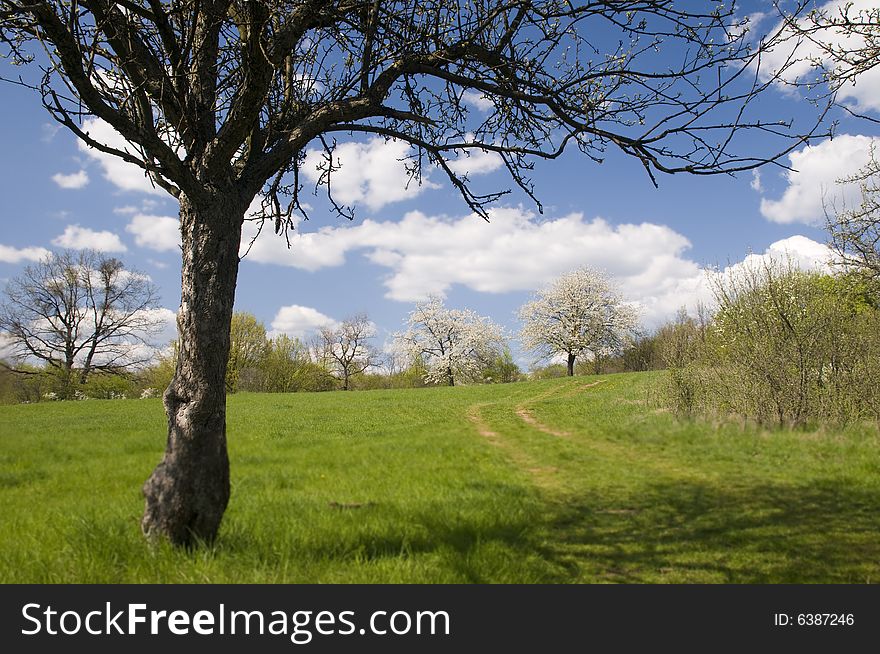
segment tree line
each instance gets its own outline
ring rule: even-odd
[[[8,284],[0,315],[0,329],[10,344],[15,366],[7,365],[0,389],[6,400],[23,401],[159,396],[168,388],[177,366],[180,350],[175,340],[157,360],[146,365],[147,339],[158,327],[149,310],[155,309],[156,290],[144,274],[126,270],[120,261],[95,252],[66,252],[51,254]],[[289,392],[414,387],[435,384],[510,382],[525,377],[513,357],[504,328],[469,309],[447,308],[439,297],[431,297],[416,306],[384,352],[376,348],[376,327],[365,313],[323,326],[307,341],[285,334],[271,334],[252,313],[234,312],[230,323],[229,350],[224,381],[226,392]],[[575,361],[592,360],[597,371],[602,361],[621,354],[633,340],[637,318],[635,308],[625,302],[604,274],[584,267],[556,279],[520,309],[522,343],[535,355],[535,363],[567,360],[566,374],[575,374]]]

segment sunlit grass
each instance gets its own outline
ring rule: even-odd
[[[91,401],[0,407],[0,581],[9,582],[867,582],[880,580],[880,444],[874,428],[817,432],[765,432],[679,421],[647,401],[656,375],[627,375],[575,379],[475,387],[287,395],[235,395],[229,399],[229,436],[234,494],[216,545],[189,553],[147,544],[140,533],[141,486],[163,450],[165,420],[159,400]],[[516,412],[525,409],[533,424]]]

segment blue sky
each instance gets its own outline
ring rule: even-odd
[[[528,199],[515,193],[503,199],[490,224],[468,214],[467,207],[438,173],[430,175],[424,187],[405,189],[396,145],[365,138],[344,147],[337,191],[356,204],[357,219],[350,223],[331,214],[322,196],[306,196],[313,220],[299,226],[290,251],[271,233],[263,234],[241,267],[235,308],[255,314],[270,329],[304,336],[325,318],[338,320],[356,312],[367,312],[379,329],[379,344],[400,328],[415,300],[432,292],[444,294],[449,305],[472,308],[516,332],[515,311],[533,291],[557,275],[584,264],[603,268],[618,281],[626,297],[642,306],[645,323],[654,325],[701,296],[701,267],[739,262],[748,254],[787,248],[806,261],[820,256],[823,240],[822,196],[831,197],[840,192],[834,180],[858,168],[880,130],[877,125],[854,119],[840,110],[836,139],[799,149],[791,160],[798,173],[765,167],[758,178],[748,173],[733,177],[660,176],[655,190],[638,162],[611,151],[601,167],[574,152],[554,162],[539,163],[533,179],[546,212],[540,217]],[[160,288],[162,305],[175,312],[179,301],[179,253],[175,239],[176,201],[149,188],[139,173],[85,151],[72,135],[54,126],[35,95],[17,86],[1,84],[0,183],[0,281],[15,276],[45,249],[87,245],[115,253],[129,266],[149,274]],[[873,74],[848,95],[847,101],[870,115],[880,115],[880,84]],[[790,93],[775,92],[763,100],[767,110],[778,115],[804,116],[810,105]],[[489,159],[468,162],[480,188],[508,188],[509,180]]]

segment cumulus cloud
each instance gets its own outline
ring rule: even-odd
[[[271,329],[269,333],[271,337],[284,334],[301,339],[305,339],[323,326],[335,327],[338,323],[332,318],[311,307],[294,304],[280,307],[271,323]]]
[[[177,316],[176,312],[168,308],[162,307],[157,308],[142,310],[142,312],[158,325],[156,332],[151,340],[160,346],[164,346],[173,340],[177,338]]]
[[[349,205],[364,205],[374,212],[390,203],[414,198],[427,188],[437,188],[437,185],[424,178],[420,185],[417,180],[411,181],[406,170],[406,158],[412,153],[409,144],[398,140],[387,140],[376,136],[363,143],[347,142],[337,145],[333,155],[333,171],[330,176],[331,188],[336,201]],[[318,183],[328,166],[324,151],[313,149],[307,152],[302,171],[305,177],[314,183]]]
[[[135,241],[138,246],[158,251],[169,251],[178,249],[180,242],[179,220],[174,217],[143,214],[135,214],[126,227],[126,231],[134,235]]]
[[[478,149],[468,149],[460,154],[457,158],[448,162],[449,168],[455,173],[462,176],[466,175],[470,177],[481,174],[486,174],[495,171],[503,165],[503,161],[501,157],[498,153],[486,150]],[[469,136],[468,140],[474,137]]]
[[[145,175],[144,170],[134,164],[128,163],[113,155],[91,148],[82,141],[77,140],[79,150],[98,163],[102,169],[106,179],[122,190],[140,192],[158,195],[166,194],[161,188],[155,187]],[[84,121],[82,129],[98,142],[121,151],[126,151],[136,155],[136,149],[107,123],[97,118],[91,118]]]
[[[66,174],[58,173],[52,176],[52,180],[62,189],[79,189],[84,187],[88,184],[89,180],[88,174],[84,169],[71,174]]]
[[[15,264],[25,261],[35,262],[40,260],[49,255],[50,251],[41,247],[30,247],[18,248],[11,246],[0,244],[0,262]]]
[[[126,252],[127,248],[115,233],[108,231],[97,231],[75,224],[67,226],[64,232],[52,241],[54,245],[65,248],[78,249],[92,249],[103,252]]]
[[[461,95],[464,102],[474,107],[481,112],[487,112],[494,108],[494,104],[491,99],[491,98],[477,91],[471,90],[467,90]]]
[[[853,175],[868,162],[871,148],[880,145],[880,139],[868,136],[844,134],[803,148],[790,154],[789,159],[792,170],[785,172],[787,187],[779,199],[762,198],[760,209],[762,215],[776,223],[793,223],[820,224],[824,222],[826,205],[858,204],[858,186],[853,184],[838,184],[839,180]]]
[[[856,51],[865,47],[865,37],[841,30],[822,29],[812,31],[810,39],[793,37],[763,57],[762,66],[766,80],[773,71],[784,70],[783,77],[790,82],[804,82],[821,78],[815,67],[815,63],[820,61],[825,69],[834,70],[839,65],[829,53],[841,50]],[[838,99],[847,102],[862,112],[868,110],[880,111],[880,66],[873,66],[842,87],[838,93]],[[851,19],[867,16],[870,11],[876,12],[877,0],[833,0],[822,5],[819,10],[828,16],[839,20],[845,11]]]
[[[667,226],[649,223],[612,225],[599,217],[588,221],[580,212],[546,221],[520,208],[493,209],[491,225],[473,216],[454,218],[410,212],[400,222],[367,220],[356,226],[323,228],[316,232],[291,234],[291,249],[287,249],[285,240],[268,234],[258,238],[246,260],[285,265],[312,271],[344,264],[348,256],[358,253],[389,272],[384,278],[387,298],[404,302],[420,301],[432,294],[443,295],[456,284],[479,292],[494,293],[535,290],[561,274],[586,264],[603,270],[617,280],[624,295],[639,304],[643,320],[652,326],[668,318],[681,306],[693,307],[698,301],[708,301],[710,294],[703,266],[685,255],[691,246],[687,238]],[[747,258],[788,256],[807,267],[827,258],[826,246],[798,235],[772,244],[764,253]]]
[[[750,253],[741,260],[718,269],[704,271],[697,282],[687,302],[681,305],[692,310],[699,301],[711,307],[714,303],[711,287],[714,277],[716,282],[735,277],[740,272],[746,270],[759,270],[766,265],[781,264],[807,271],[831,272],[834,253],[828,246],[801,235],[796,235],[770,244],[763,253]]]

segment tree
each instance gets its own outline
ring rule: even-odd
[[[307,389],[307,379],[312,363],[307,347],[298,338],[292,338],[286,334],[280,334],[269,340],[267,353],[260,367],[261,377],[260,389],[264,392],[279,392],[283,393],[294,392]]]
[[[502,329],[488,319],[468,310],[447,309],[440,298],[432,297],[425,302],[417,303],[414,311],[409,314],[407,321],[407,330],[394,338],[399,349],[421,359],[425,367],[425,379],[428,383],[454,385],[458,381],[473,381],[481,378],[483,370],[489,366],[504,352],[504,341]]]
[[[875,69],[880,63],[880,7],[871,0],[837,0],[828,2],[810,11],[803,18],[799,9],[781,15],[785,28],[780,35],[780,42],[793,41],[794,45],[785,58],[787,67],[800,73],[806,64],[816,75],[796,75],[785,80],[789,84],[810,90],[817,88],[833,96],[842,95],[845,99],[852,96],[859,79],[868,74],[877,74]],[[851,105],[839,104],[843,109],[855,116],[878,123],[876,118],[857,113]]]
[[[329,368],[336,379],[342,381],[344,390],[350,390],[350,383],[352,376],[363,373],[370,368],[378,365],[379,355],[377,351],[368,341],[375,336],[375,327],[365,314],[359,314],[343,321],[340,325],[335,327],[329,326],[322,327],[319,332],[320,345],[319,350],[322,360]]]
[[[149,278],[138,272],[126,270],[122,261],[90,250],[51,253],[37,264],[27,266],[22,275],[11,280],[5,288],[5,300],[0,308],[0,330],[9,342],[10,354],[17,359],[37,359],[60,374],[65,389],[71,390],[74,383],[85,384],[94,371],[122,374],[147,362],[154,354],[151,347],[144,348],[162,325],[155,312],[157,292]]]
[[[521,337],[524,347],[538,354],[539,360],[550,359],[558,355],[567,356],[567,375],[573,376],[576,358],[588,354],[595,360],[618,351],[636,325],[636,313],[632,307],[624,303],[605,275],[589,268],[582,268],[562,276],[537,293],[534,299],[521,307],[518,315],[523,323]]]
[[[50,115],[89,146],[142,168],[148,178],[179,200],[182,255],[180,354],[174,379],[164,395],[169,438],[162,460],[145,485],[144,532],[184,545],[215,538],[229,498],[224,382],[243,221],[253,199],[262,192],[262,211],[251,217],[283,234],[293,227],[292,212],[304,213],[299,173],[308,145],[318,142],[327,152],[323,180],[334,207],[344,216],[351,213],[331,199],[336,134],[371,134],[412,144],[411,173],[418,180],[425,166],[437,166],[476,214],[487,217],[486,207],[505,192],[478,193],[450,161],[469,152],[492,151],[502,159],[515,184],[534,198],[529,175],[535,159],[554,159],[573,147],[599,162],[611,147],[640,162],[653,181],[656,173],[716,174],[749,169],[785,155],[817,130],[753,116],[754,100],[772,84],[749,73],[776,34],[753,46],[732,6],[718,1],[688,11],[663,0],[573,4],[559,0],[498,0],[493,2],[337,0],[169,0],[78,0],[0,0],[0,41],[14,61],[37,73],[33,81],[23,77],[15,82],[36,89]],[[129,143],[121,148],[95,138],[92,119],[106,122]],[[476,94],[492,107],[478,116],[466,104]],[[761,140],[738,138],[749,131],[762,134]]]
[[[227,390],[234,393],[238,390],[239,382],[243,371],[256,369],[264,360],[268,350],[268,344],[265,326],[260,322],[252,314],[244,312],[235,312],[231,318],[229,359],[226,372],[226,382]]]
[[[880,284],[880,164],[872,151],[869,162],[855,175],[841,181],[860,185],[861,201],[858,206],[826,209],[826,223],[830,238],[830,245],[837,255],[837,263],[842,264],[844,268],[851,270],[872,281],[875,285]]]

